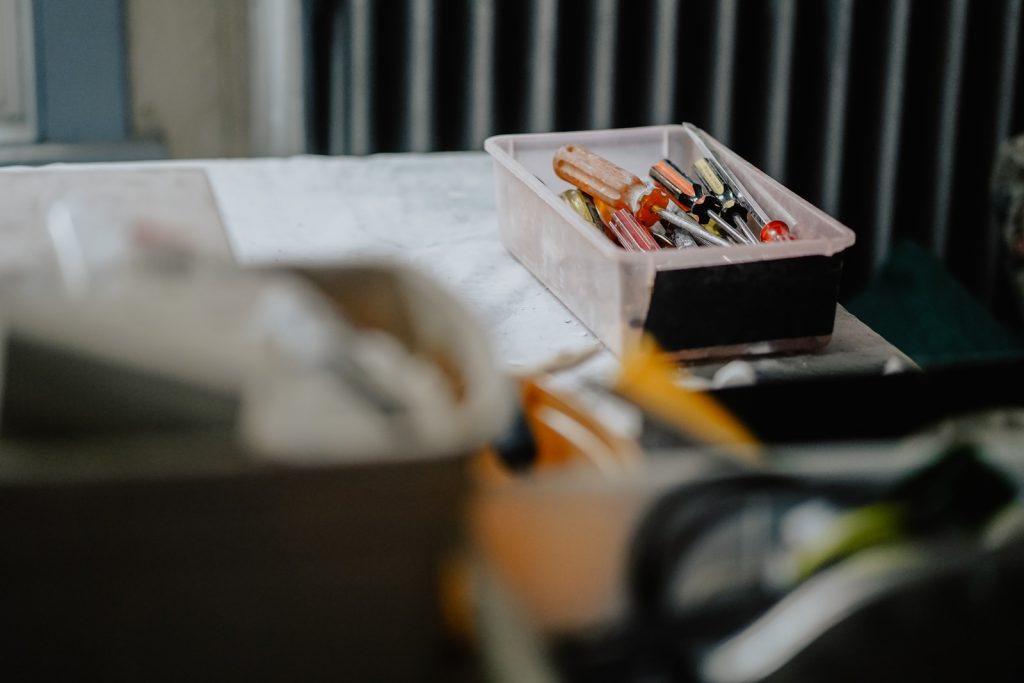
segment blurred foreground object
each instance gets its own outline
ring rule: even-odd
[[[2,429],[7,434],[113,431],[155,426],[180,411],[192,412],[200,395],[227,414],[237,412],[239,435],[252,451],[277,460],[444,453],[466,439],[483,441],[501,426],[506,393],[489,354],[484,335],[452,300],[421,275],[380,266],[313,270],[295,273],[246,271],[191,260],[179,255],[153,254],[129,265],[112,267],[71,293],[7,292],[1,297],[11,348]],[[361,329],[340,310],[392,327]],[[156,386],[174,387],[184,400],[177,404],[154,392]],[[104,368],[123,378],[119,386],[104,381]],[[149,425],[140,412],[147,398],[152,398]],[[384,307],[379,312],[364,297]]]
[[[647,414],[705,445],[716,446],[742,460],[753,463],[759,459],[759,442],[745,425],[707,393],[683,388],[677,380],[680,370],[651,337],[647,335],[638,347],[627,352],[623,358],[621,373],[613,390],[639,407]]]
[[[0,657],[29,677],[119,680],[179,680],[199,675],[215,679],[437,680],[445,664],[436,591],[439,563],[452,538],[466,487],[467,457],[502,430],[510,412],[511,389],[495,367],[484,333],[456,301],[428,278],[400,266],[365,263],[290,270],[241,270],[223,250],[219,255],[173,237],[188,234],[140,212],[120,212],[117,202],[87,211],[65,193],[14,227],[38,248],[8,262],[0,288],[4,351],[0,459],[0,533],[4,546]],[[127,193],[142,207],[147,192]]]
[[[481,483],[495,483],[507,480],[510,472],[549,472],[576,467],[592,468],[613,479],[637,466],[642,455],[636,443],[603,424],[599,418],[564,393],[548,388],[542,378],[521,379],[521,403],[515,420],[507,432],[481,457],[478,472]]]
[[[521,405],[518,416],[509,431],[493,444],[491,451],[483,459],[485,480],[501,478],[489,472],[496,463],[513,472],[549,472],[584,463],[611,478],[621,476],[642,462],[642,453],[637,440],[618,433],[575,397],[547,386],[546,378],[542,375],[521,380]],[[648,335],[637,347],[625,353],[617,377],[609,388],[595,382],[588,386],[592,401],[615,402],[614,410],[642,413],[688,441],[713,447],[715,452],[748,464],[757,464],[760,453],[758,440],[744,424],[707,392],[682,387],[683,371]]]
[[[312,268],[299,271],[240,270],[234,263],[203,172],[157,170],[134,177],[85,170],[71,173],[35,172],[0,176],[0,182],[22,189],[37,200],[7,220],[6,241],[26,248],[4,268],[0,299],[9,347],[7,383],[0,430],[8,434],[133,430],[190,417],[205,422],[236,414],[240,438],[254,451],[272,457],[325,457],[444,452],[465,438],[482,442],[502,425],[507,397],[482,331],[457,302],[421,274],[383,264]],[[168,182],[182,205],[204,197],[198,211],[174,213],[160,198]],[[119,385],[104,381],[105,370],[120,378]]]
[[[1022,412],[1016,409],[945,422],[900,441],[848,446],[771,447],[763,469],[740,468],[695,449],[650,455],[643,471],[609,482],[578,473],[493,491],[477,513],[505,519],[505,535],[518,537],[520,552],[479,535],[482,641],[496,680],[516,680],[509,654],[517,651],[518,671],[538,670],[550,681],[691,681],[942,680],[1016,680],[1024,667],[1017,656],[1015,623],[1024,604],[1024,515],[1019,501],[1024,473],[1020,458]],[[493,520],[477,532],[494,532],[501,527]]]

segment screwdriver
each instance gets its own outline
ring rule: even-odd
[[[583,218],[588,223],[592,225],[606,235],[611,241],[616,241],[614,235],[612,235],[593,201],[589,196],[577,189],[573,188],[562,192],[559,196],[571,206],[575,212]]]
[[[560,148],[554,155],[553,167],[556,174],[585,193],[617,210],[625,210],[633,214],[636,220],[645,226],[652,226],[658,219],[654,209],[664,209],[670,200],[667,194],[660,188],[648,183],[608,160],[579,145],[568,144]]]
[[[788,224],[780,220],[770,220],[767,215],[757,202],[747,193],[736,193],[737,189],[743,187],[736,177],[716,158],[712,157],[707,160],[712,169],[731,187],[734,194],[740,203],[744,204],[757,227],[757,232],[761,242],[772,241],[786,241],[798,239],[790,231]]]
[[[699,246],[688,233],[678,229],[664,221],[660,221],[649,228],[653,236],[663,247],[680,249]]]
[[[603,225],[595,206],[593,212],[591,212],[591,204],[586,201],[586,195],[577,189],[570,189],[563,192],[559,195],[575,212],[587,222],[595,227],[603,229]]]
[[[703,192],[702,188],[694,183],[672,162],[668,159],[663,159],[649,169],[649,174],[685,212],[690,212],[693,203]]]
[[[728,176],[717,161],[707,158],[701,158],[694,163],[694,171],[704,182],[708,192],[718,200],[723,215],[744,233],[751,243],[757,243],[757,238],[746,224],[748,209],[741,201],[734,188],[727,180]]]
[[[722,238],[709,233],[703,226],[685,214],[673,212],[671,209],[658,209],[656,212],[662,220],[686,232],[698,242],[710,246],[731,246],[730,242]]]
[[[766,224],[770,222],[765,212],[749,194],[741,190],[742,186],[738,179],[713,155],[706,160],[712,169],[723,181],[726,186],[730,189],[737,200],[748,212],[744,217],[743,226],[748,234],[756,239],[761,236],[760,241],[764,241],[763,230]],[[756,232],[750,232],[746,221],[748,218],[752,219],[756,226]],[[788,234],[788,226],[782,221],[777,221],[778,225],[783,227]]]
[[[729,186],[737,200],[751,213],[760,219],[761,225],[769,221],[767,215],[757,202],[744,190],[742,185],[733,173],[712,153],[712,156],[707,157],[707,162],[724,184]]]
[[[611,216],[611,220],[608,224],[618,243],[627,251],[656,251],[660,248],[648,229],[635,216],[625,209],[616,209]]]
[[[693,184],[668,160],[664,159],[657,165],[651,168],[649,174],[666,192],[672,200],[686,212],[693,199],[700,191],[700,187],[694,188]],[[669,245],[678,248],[687,248],[697,246],[696,242],[684,231],[677,229],[670,224],[666,227],[662,221],[653,225],[651,231],[655,238],[661,242],[663,234]],[[663,174],[659,173],[659,168],[665,165]]]
[[[788,226],[782,221],[769,221],[760,206],[750,197],[738,189],[742,187],[737,179],[714,157],[699,160],[695,165],[698,173],[702,178],[714,178],[717,183],[715,191],[722,191],[723,205],[728,205],[727,214],[752,242],[791,239],[782,235],[788,235]],[[748,217],[752,219],[757,227],[756,232],[751,230],[747,222]],[[772,231],[765,232],[764,227],[769,222],[775,223]]]
[[[605,226],[610,225],[614,214],[615,208],[609,205],[598,198],[592,198],[592,201],[599,215]]]
[[[665,220],[659,223],[664,226],[674,246],[681,249],[700,246],[700,244],[691,237],[689,233],[684,230],[680,229]]]
[[[715,199],[705,193],[702,187],[695,183],[672,162],[668,159],[663,159],[649,170],[649,175],[668,193],[670,197],[684,212],[693,214],[699,223],[708,223],[707,229],[718,237],[720,234],[715,225],[710,224],[711,220],[708,215],[708,210],[715,210],[719,208]]]
[[[652,225],[650,230],[654,238],[663,246],[679,248],[686,248],[700,246],[686,232],[675,228],[676,227],[661,221]],[[594,203],[598,206],[599,214],[611,216],[612,212],[609,207],[598,200]]]
[[[650,231],[655,240],[663,246],[668,246],[678,248],[685,248],[699,246],[687,233],[677,230],[668,230],[662,225],[663,231],[657,230],[660,224],[656,222],[650,227]],[[600,216],[604,221],[606,226],[610,225],[613,219],[614,209],[598,199],[592,199],[593,203]],[[613,233],[606,230],[611,240],[618,242]]]
[[[650,232],[635,216],[625,209],[617,209],[613,215],[609,227],[622,247],[629,251],[656,251],[661,249]]]
[[[708,217],[714,221],[732,240],[738,244],[757,244],[758,242],[749,231],[740,231],[735,225],[731,224],[720,214],[714,211],[708,210]]]
[[[718,212],[722,210],[720,198],[703,193],[703,188],[692,181],[670,159],[662,159],[648,171],[652,178],[666,189],[670,196],[684,211],[697,217],[699,223],[705,224],[706,229],[720,236],[715,227],[721,228],[731,240],[739,244],[750,244],[755,242],[752,235],[749,238],[732,225]]]
[[[661,222],[658,222],[653,225],[649,229],[652,236],[661,248],[672,248],[676,246],[665,229]]]

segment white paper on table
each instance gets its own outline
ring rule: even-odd
[[[160,246],[219,260],[234,261],[231,245],[205,171],[199,168],[120,168],[116,166],[58,166],[41,168],[16,168],[0,170],[0,284],[50,277],[62,270],[60,247],[78,252],[76,257],[92,269],[122,260],[134,250]],[[63,244],[55,244],[54,225],[58,225],[56,239]]]

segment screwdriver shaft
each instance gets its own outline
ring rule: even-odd
[[[745,235],[718,213],[713,211],[709,211],[708,216],[713,219],[724,232],[738,244],[754,244],[755,242],[747,239]]]
[[[734,223],[747,238],[750,243],[755,244],[760,241],[750,228],[748,224],[738,215],[734,215],[733,218]]]
[[[706,231],[700,224],[683,215],[679,215],[670,211],[665,210],[661,210],[657,212],[660,218],[668,222],[676,227],[686,231],[696,240],[707,245],[716,246],[731,246],[731,243],[724,239],[715,236]]]

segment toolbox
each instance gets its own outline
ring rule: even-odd
[[[814,350],[828,344],[832,333],[844,251],[855,242],[854,232],[763,173],[696,126],[683,124],[623,129],[494,136],[485,141],[485,149],[495,160],[499,235],[508,250],[548,288],[607,346],[619,354],[649,332],[671,354],[682,359]],[[585,147],[643,178],[658,159],[667,158],[684,167],[712,153],[727,165],[746,190],[772,217],[788,222],[796,241],[636,252],[625,251],[584,220],[558,194],[571,186],[556,177],[551,161],[557,149],[569,143]]]

